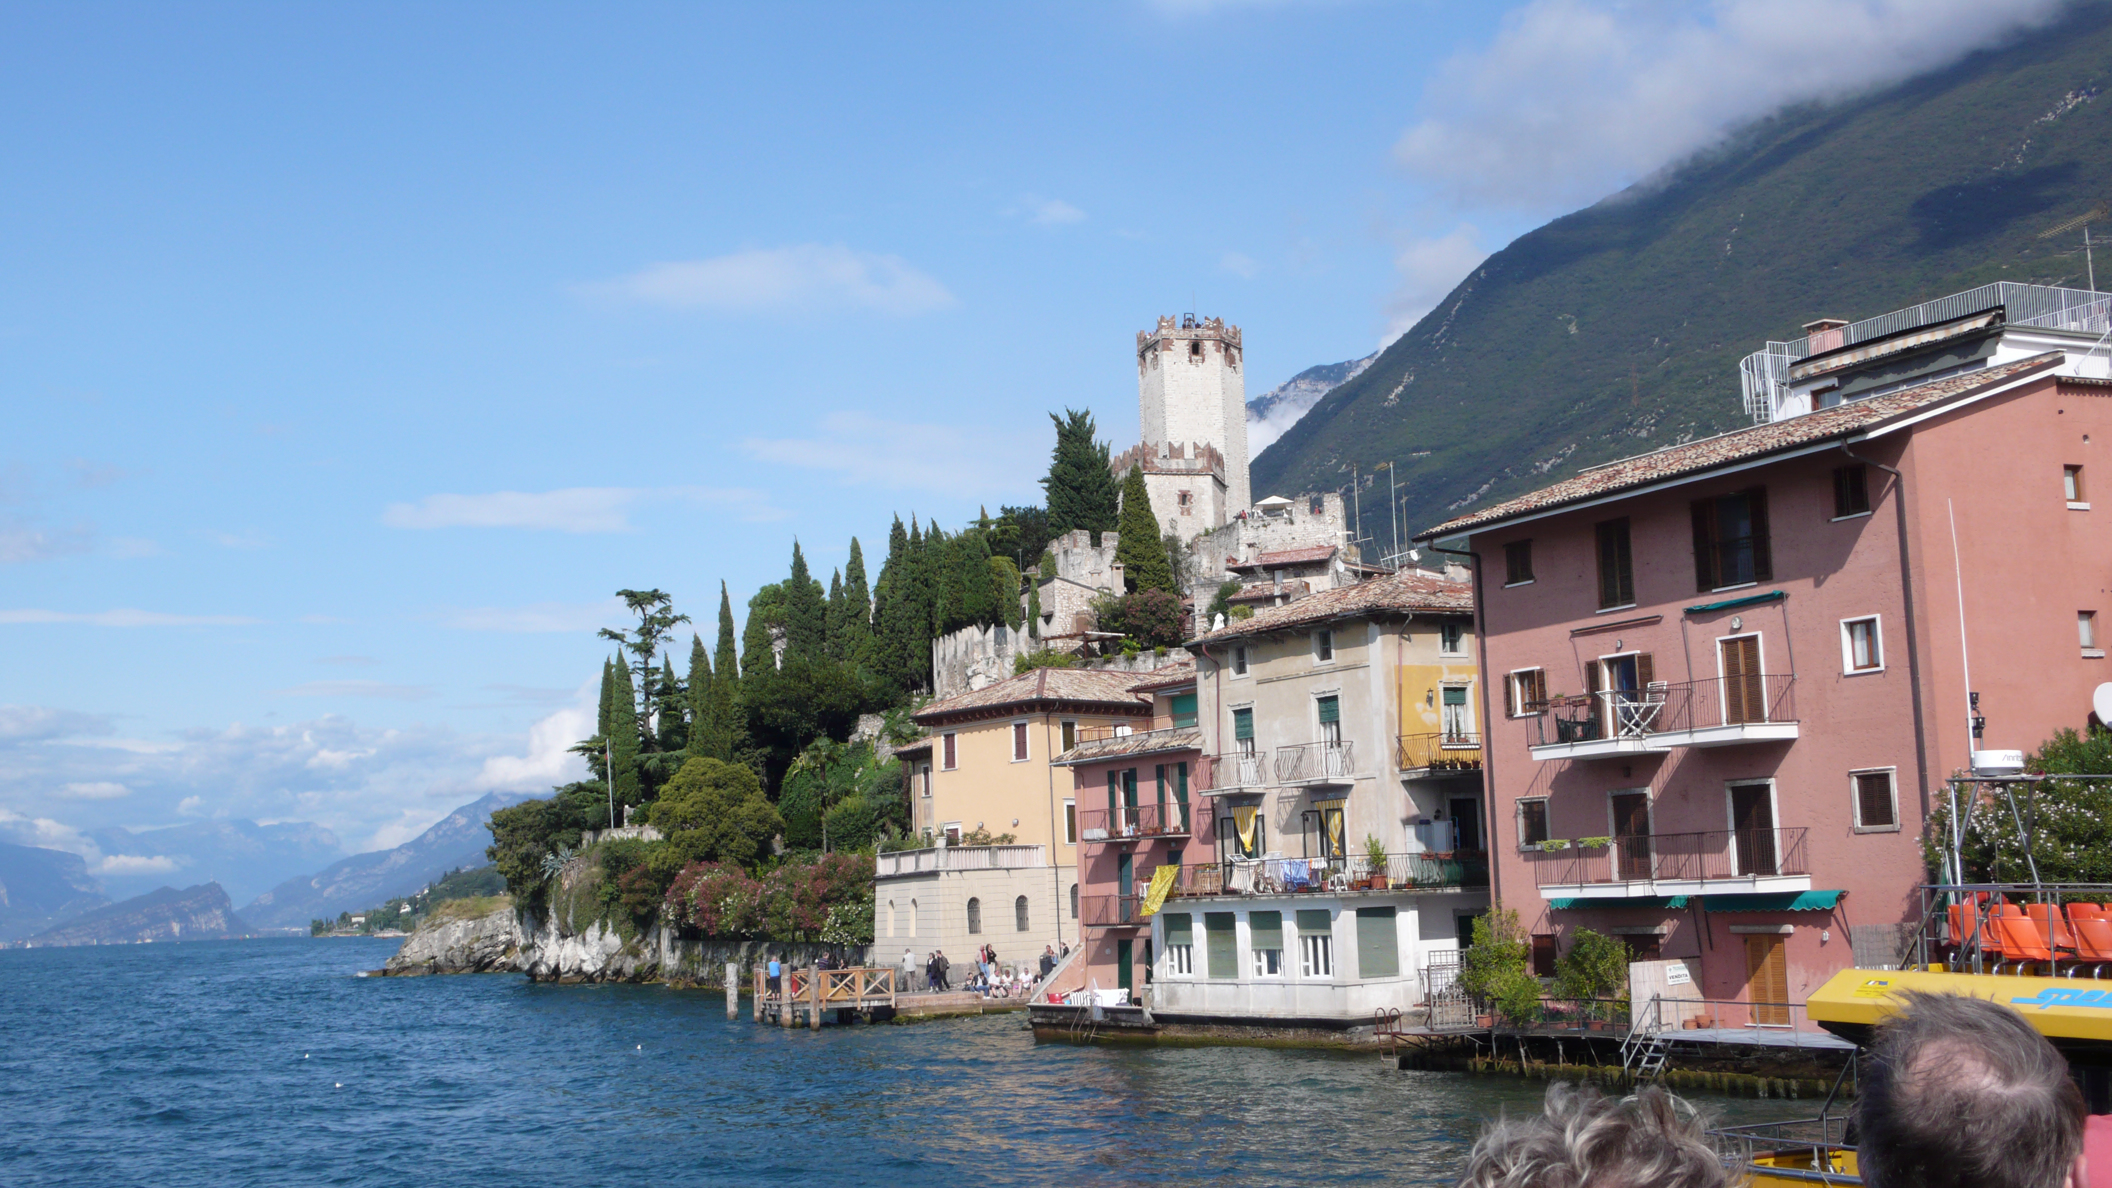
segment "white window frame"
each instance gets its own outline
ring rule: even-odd
[[[1472,692],[1472,682],[1464,680],[1446,680],[1440,682],[1438,689],[1439,700],[1437,707],[1440,719],[1440,736],[1448,733],[1444,727],[1445,704],[1443,698],[1444,690],[1457,688],[1465,691],[1465,698],[1462,704],[1462,717],[1466,728],[1458,733],[1466,735],[1478,733],[1478,723],[1475,716],[1475,699]]]
[[[962,821],[955,821],[941,825],[939,834],[948,838],[948,846],[960,845],[960,838],[964,831]]]
[[[1508,717],[1515,718],[1537,717],[1536,712],[1525,709],[1526,700],[1519,685],[1519,677],[1541,672],[1544,685],[1544,667],[1530,667],[1511,670],[1506,676],[1506,712]]]
[[[2087,489],[2084,484],[2083,466],[2079,464],[2063,464],[2064,496],[2067,508],[2074,510],[2089,510],[2091,505],[2087,500]]]
[[[1779,783],[1774,777],[1750,777],[1746,778],[1728,779],[1723,782],[1726,832],[1734,836],[1737,829],[1732,789],[1759,785],[1767,787],[1772,828],[1779,836],[1784,827],[1779,804]],[[1736,852],[1735,842],[1732,847],[1732,853],[1735,858]],[[1778,864],[1782,856],[1778,848],[1777,856]],[[1745,872],[1739,872],[1741,878]]]
[[[1727,674],[1724,670],[1721,643],[1750,637],[1758,641],[1758,651],[1760,662],[1760,671],[1758,675],[1762,678],[1762,697],[1766,698],[1766,686],[1764,678],[1769,675],[1767,660],[1768,651],[1762,631],[1736,631],[1715,638],[1714,656],[1717,673],[1719,704],[1719,720],[1728,716],[1728,693]]]
[[[941,737],[940,752],[941,770],[949,771],[958,770],[958,732],[944,732]]]
[[[1251,675],[1251,655],[1246,644],[1233,644],[1231,658],[1231,679],[1248,679]]]
[[[1334,634],[1332,628],[1320,628],[1312,632],[1313,657],[1316,664],[1334,664],[1336,650]]]
[[[1078,843],[1077,829],[1076,798],[1064,798],[1063,803],[1063,818],[1065,833],[1065,845],[1074,845]]]
[[[1881,618],[1878,613],[1840,620],[1843,672],[1845,676],[1869,675],[1885,671],[1886,663]],[[1854,650],[1851,626],[1865,622],[1872,624],[1872,638],[1877,664],[1871,667],[1857,668],[1854,662]],[[1719,649],[1719,667],[1721,662]]]
[[[1059,740],[1063,742],[1063,749],[1067,751],[1076,746],[1079,723],[1077,719],[1064,719],[1060,721],[1059,732]]]
[[[1899,803],[1897,769],[1894,765],[1854,769],[1849,772],[1849,789],[1851,800],[1851,816],[1854,833],[1896,833],[1902,831]],[[1857,777],[1882,773],[1887,776],[1891,795],[1892,825],[1864,825],[1861,816],[1861,800]]]
[[[1438,631],[1439,639],[1439,655],[1444,656],[1461,657],[1471,655],[1466,645],[1468,628],[1464,625],[1447,623],[1440,623]],[[1446,635],[1448,631],[1454,633],[1456,637],[1451,646],[1447,646]]]
[[[1192,943],[1180,945],[1167,944],[1164,948],[1165,969],[1162,976],[1170,978],[1193,978]]]
[[[1014,719],[1010,724],[1008,743],[1010,747],[1012,756],[1010,761],[1014,763],[1031,762],[1031,724],[1029,719]]]
[[[1320,933],[1309,934],[1301,932],[1299,936],[1299,951],[1300,955],[1299,976],[1301,980],[1319,980],[1332,981],[1334,977],[1334,965],[1332,953],[1332,935]]]
[[[1309,691],[1309,715],[1311,727],[1311,738],[1318,742],[1339,742],[1341,737],[1347,736],[1343,728],[1341,686]],[[1334,697],[1337,703],[1337,739],[1331,741],[1327,738],[1325,726],[1319,719],[1318,706],[1320,699]]]
[[[2082,656],[2086,658],[2103,658],[2105,653],[2097,632],[2097,612],[2093,610],[2079,610],[2077,614],[2078,636]]]

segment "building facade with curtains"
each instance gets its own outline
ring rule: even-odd
[[[2097,449],[2112,448],[2112,381],[2094,344],[2106,330],[2104,295],[1999,285],[1861,323],[1818,322],[1802,343],[1769,345],[1779,382],[1755,404],[1762,424],[1585,471],[1539,491],[1462,516],[1418,537],[1473,554],[1490,702],[1486,758],[1494,805],[1495,892],[1531,932],[1544,971],[1583,927],[1622,938],[1638,958],[1683,959],[1718,1026],[1806,1025],[1795,1005],[1842,967],[1894,968],[1920,918],[1916,886],[1928,877],[1919,843],[1948,776],[1969,769],[1976,748],[2034,749],[2060,729],[2088,727],[2093,689],[2112,677],[2097,616],[2112,609],[2103,574],[2112,525],[2093,505]],[[2030,325],[2036,303],[2094,323],[2069,329]]]
[[[1412,1009],[1424,1001],[1433,971],[1449,972],[1471,920],[1487,908],[1471,596],[1463,576],[1410,571],[1310,595],[1230,622],[1188,643],[1195,660],[1195,787],[1200,790],[1171,875],[1134,863],[1129,874],[1144,916],[1131,947],[1150,978],[1146,1004],[1163,1021],[1234,1021],[1266,1025],[1349,1026],[1384,1008]]]

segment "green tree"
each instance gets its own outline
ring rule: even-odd
[[[616,642],[635,657],[633,668],[640,678],[639,684],[629,692],[638,700],[633,701],[633,722],[638,723],[650,722],[655,708],[653,670],[662,642],[676,625],[689,623],[689,617],[671,611],[672,597],[659,589],[639,590],[624,589],[616,592],[631,612],[639,616],[640,622],[636,630],[627,632],[604,628],[598,632],[599,636]]]
[[[1629,954],[1625,945],[1616,939],[1587,928],[1580,928],[1572,935],[1569,950],[1557,960],[1553,990],[1556,997],[1579,1000],[1601,1000],[1627,998]]]
[[[1029,587],[1026,617],[1026,626],[1031,638],[1039,639],[1042,627],[1042,612],[1039,594],[1042,579],[1036,578]]]
[[[1478,1000],[1491,1006],[1495,1013],[1512,1022],[1525,1024],[1540,1017],[1540,987],[1529,968],[1530,944],[1516,912],[1492,905],[1489,911],[1473,920],[1471,946],[1461,955],[1460,985]]]
[[[751,598],[742,632],[742,649],[740,659],[741,678],[744,686],[778,665],[772,639],[784,631],[784,590],[782,582],[762,586]]]
[[[1092,546],[1099,547],[1101,534],[1118,528],[1119,491],[1112,476],[1108,445],[1094,440],[1097,431],[1090,411],[1066,409],[1064,418],[1049,414],[1057,432],[1050,470],[1042,482],[1046,495],[1047,530],[1051,538],[1078,529],[1089,530]]]
[[[1223,614],[1229,617],[1232,607],[1229,599],[1240,591],[1242,584],[1238,579],[1230,579],[1220,584],[1204,618],[1205,622],[1197,625],[1198,632],[1204,629],[1207,622],[1214,622],[1215,616]]]
[[[613,793],[620,824],[622,807],[644,803],[638,768],[640,736],[631,671],[620,651],[614,661],[612,710],[607,745],[612,771]]]
[[[840,658],[857,665],[868,666],[872,665],[872,596],[868,584],[866,569],[859,540],[855,536],[850,541],[848,558],[844,572],[844,608],[842,622],[831,626],[832,638],[841,638]]]
[[[714,676],[708,652],[698,634],[693,633],[689,662],[686,696],[688,727],[683,748],[688,758],[700,757],[709,752],[704,749],[706,735],[711,726]]]
[[[789,575],[783,593],[783,624],[787,654],[816,657],[824,653],[826,640],[827,600],[825,591],[819,582],[812,578],[799,543],[795,539]]]
[[[1098,630],[1119,633],[1143,647],[1174,647],[1182,642],[1180,602],[1165,590],[1147,589],[1095,604]]]
[[[1020,572],[1010,557],[993,556],[987,561],[993,609],[993,621],[1014,630],[1021,625],[1021,613],[1019,599],[1021,581]]]
[[[831,577],[826,601],[824,654],[833,659],[841,659],[843,645],[845,641],[843,633],[847,607],[841,570],[834,570]]]
[[[1958,794],[1958,803],[1967,818],[1961,854],[1965,882],[2014,882],[2032,880],[2034,862],[2039,880],[2051,883],[2112,883],[2112,780],[2055,780],[2007,785],[2006,790],[1972,784]],[[2044,743],[2026,761],[2028,772],[2047,775],[2112,775],[2112,731],[2093,729],[2086,734],[2063,728]],[[1949,797],[1939,797],[1923,839],[1924,855],[1933,877],[1942,882],[1952,830]],[[2023,840],[2030,837],[2029,860]]]
[[[686,687],[678,680],[672,667],[671,657],[663,652],[660,671],[657,675],[654,702],[656,709],[656,750],[662,753],[680,752],[685,748],[689,724],[688,720],[689,702]]]
[[[1053,539],[1049,526],[1049,516],[1046,509],[1038,506],[1004,506],[993,528],[992,554],[1011,557],[1022,570],[1034,565]]]
[[[652,811],[652,823],[666,835],[669,847],[685,862],[730,862],[752,869],[770,852],[770,841],[784,830],[784,821],[765,796],[755,773],[745,766],[705,758],[688,760],[668,782]]]
[[[880,683],[898,700],[922,685],[912,660],[920,627],[911,591],[914,579],[908,532],[898,515],[890,528],[888,552],[874,586],[874,615],[872,627],[872,666]]]
[[[956,626],[987,625],[998,620],[999,612],[994,594],[991,565],[992,561],[986,537],[982,532],[971,530],[957,538],[953,562],[955,568],[954,575],[960,594],[959,611],[960,619]]]
[[[1133,466],[1123,485],[1116,560],[1124,566],[1125,588],[1132,593],[1142,590],[1161,590],[1178,596],[1179,588],[1162,542],[1158,522],[1152,507],[1141,466]]]

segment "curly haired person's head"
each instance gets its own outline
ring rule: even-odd
[[[1683,1102],[1660,1089],[1649,1088],[1625,1100],[1605,1097],[1594,1088],[1558,1083],[1548,1088],[1543,1114],[1522,1119],[1503,1119],[1488,1125],[1474,1147],[1460,1188],[1723,1188],[1729,1182],[1725,1168],[1704,1137],[1701,1121]]]

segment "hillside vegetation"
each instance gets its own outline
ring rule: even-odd
[[[1593,464],[1744,425],[1736,362],[1768,339],[1796,339],[1801,323],[1823,316],[1862,318],[1998,279],[2085,286],[2080,233],[2040,241],[2038,232],[2089,210],[2112,189],[2112,6],[2089,1],[2056,26],[1946,69],[1850,102],[1785,111],[1662,177],[1536,229],[1494,255],[1362,373],[1330,393],[1253,463],[1256,492],[1340,489],[1361,469],[1366,532],[1386,535],[1386,483],[1371,481],[1375,463],[1395,461],[1408,525],[1421,530],[1471,506],[1532,489]],[[2099,286],[2112,289],[2112,252],[2105,253]]]

